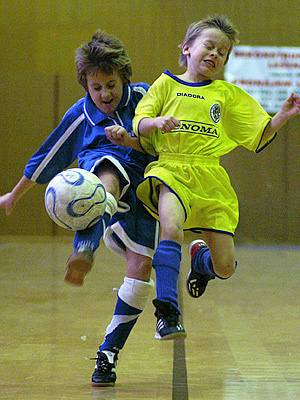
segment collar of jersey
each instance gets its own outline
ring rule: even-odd
[[[212,83],[212,80],[207,80],[199,82],[189,82],[185,81],[174,75],[168,70],[165,70],[164,73],[176,81],[187,86],[191,86],[196,87],[210,85],[208,84]]]
[[[98,124],[107,119],[112,119],[112,117],[107,115],[101,112],[92,100],[89,94],[87,93],[85,98],[84,105],[84,113],[86,117],[90,124],[94,126]],[[131,87],[128,85],[124,85],[123,88],[123,92],[121,100],[118,106],[116,111],[118,111],[123,108],[125,108],[128,104],[130,99],[131,93]]]

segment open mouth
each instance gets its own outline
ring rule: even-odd
[[[211,60],[204,60],[204,63],[211,67],[215,68],[215,63]]]

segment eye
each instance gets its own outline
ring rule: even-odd
[[[101,91],[102,87],[100,86],[94,86],[92,89],[97,92]]]
[[[209,44],[204,44],[204,47],[208,50],[212,50],[213,48],[213,46]]]

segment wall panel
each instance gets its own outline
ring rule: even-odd
[[[9,191],[16,184],[23,173],[25,163],[30,156],[38,147],[46,137],[53,127],[53,78],[46,75],[33,73],[29,78],[25,75],[5,73],[0,82],[0,90],[5,102],[5,107],[1,107],[0,115],[1,121],[1,194]],[[0,233],[39,234],[50,234],[52,230],[50,222],[43,208],[43,187],[36,187],[21,199],[14,212],[9,218],[5,218],[1,209],[0,222]]]

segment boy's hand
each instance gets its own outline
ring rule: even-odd
[[[6,217],[7,216],[9,216],[12,212],[15,205],[15,201],[14,197],[11,192],[10,192],[0,196],[0,208],[6,209],[5,210]]]
[[[292,93],[287,100],[286,99],[282,105],[281,109],[281,113],[282,112],[287,115],[288,119],[300,114],[300,97],[298,94],[294,93]]]
[[[180,121],[175,118],[171,116],[160,116],[162,117],[157,117],[154,119],[154,123],[156,127],[162,131],[162,132],[167,133],[172,131],[180,126]]]
[[[128,147],[129,145],[129,136],[126,130],[121,126],[117,125],[113,125],[105,128],[105,132],[107,139],[111,141],[113,144],[121,146]]]
[[[114,144],[119,146],[128,147],[132,148],[140,152],[144,152],[144,151],[140,145],[137,137],[133,137],[129,136],[126,130],[122,127],[118,125],[113,125],[115,126],[110,126],[105,128],[105,131],[107,139],[111,141]]]

